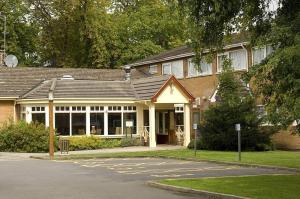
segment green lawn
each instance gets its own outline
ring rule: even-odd
[[[229,162],[237,162],[237,152],[209,151],[198,151],[196,158],[194,155],[194,150],[183,149],[181,150],[171,150],[157,151],[137,152],[109,153],[90,154],[65,156],[57,157],[57,159],[75,159],[92,158],[115,157],[160,157],[158,156],[181,158],[194,158],[200,160],[211,160]],[[242,152],[242,163],[276,166],[296,168],[300,168],[300,152],[276,151],[270,151],[266,152]]]
[[[255,199],[296,199],[300,198],[300,175],[266,175],[262,176],[255,176],[233,177],[212,178],[198,179],[172,180],[162,180],[161,183],[183,187],[186,187],[195,189],[221,193],[230,194],[247,197]]]

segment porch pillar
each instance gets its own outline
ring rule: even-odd
[[[149,106],[149,146],[152,147],[156,147],[156,135],[155,128],[156,130],[155,125],[155,105],[151,103]]]
[[[137,135],[141,135],[143,132],[144,120],[143,107],[141,105],[137,105],[136,107],[137,113],[137,123],[136,125]]]
[[[186,146],[187,147],[190,142],[190,133],[191,129],[190,128],[191,124],[190,115],[191,117],[190,104],[184,104],[184,146]]]

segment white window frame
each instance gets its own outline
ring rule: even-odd
[[[149,68],[149,73],[152,74],[157,74],[158,72],[158,65],[154,64],[155,65],[150,65]]]
[[[218,60],[219,56],[226,56],[227,58],[231,58],[229,57],[230,53],[238,51],[244,51],[246,54],[246,65],[244,69],[237,69],[233,66],[232,66],[235,72],[236,71],[248,71],[248,65],[249,67],[248,58],[248,51],[245,49],[236,49],[238,50],[233,50],[222,53],[218,53],[217,56],[217,73],[221,73],[223,71],[219,69],[221,68],[220,67],[219,58]]]
[[[190,58],[186,61],[188,61],[188,78],[198,77],[201,76],[208,76],[213,74],[212,71],[212,63],[208,63],[207,61],[207,64],[209,64],[211,69],[209,73],[203,73],[203,71],[201,71],[197,70],[196,73],[198,74],[194,75],[191,76],[189,72],[190,72],[191,63],[193,63],[193,68],[194,66],[195,68],[195,62],[194,64],[192,60],[194,59]],[[200,63],[200,67],[201,69],[201,65]]]
[[[268,55],[267,54],[267,46],[271,46],[273,48],[271,45],[265,45],[263,46],[256,46],[251,49],[251,54],[252,62],[252,66],[255,65],[254,62],[254,50],[261,49],[263,49],[264,54],[263,57],[264,57],[262,61],[261,59],[262,62]]]
[[[183,60],[175,60],[177,61],[163,63],[162,66],[162,75],[173,75],[178,79],[183,79],[184,77],[184,71]],[[176,62],[181,62],[182,72],[182,76],[180,77],[176,77],[175,74],[174,75],[172,68],[173,70],[173,64]],[[164,67],[166,66],[170,66],[169,74],[164,73]]]

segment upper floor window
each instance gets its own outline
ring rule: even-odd
[[[255,47],[252,49],[253,55],[252,53],[253,64],[255,65],[261,63],[262,61],[263,60],[274,51],[273,47],[270,45],[265,45],[267,46],[259,47]]]
[[[150,65],[149,68],[149,73],[151,74],[155,74],[159,71],[157,69],[157,65]]]
[[[218,55],[218,70],[216,71],[221,72],[223,69],[223,65],[224,61],[226,58],[231,60],[232,66],[234,70],[246,70],[247,68],[247,51],[245,50],[235,50],[237,51],[233,51],[227,52],[223,54]]]
[[[194,63],[192,59],[189,59],[188,62],[188,76],[191,77],[199,76],[204,75],[211,75],[212,73],[212,65],[211,63],[207,63],[205,60],[201,60],[200,64],[200,68],[198,68],[198,66]]]
[[[162,66],[162,71],[163,75],[173,75],[177,78],[183,78],[183,61],[181,60],[177,61],[175,61],[167,63],[164,63]]]

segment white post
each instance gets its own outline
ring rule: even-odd
[[[190,104],[185,104],[184,107],[184,146],[186,146],[187,147],[190,142],[190,124],[191,126],[190,120],[191,122],[190,117]]]
[[[90,133],[90,106],[86,106],[86,135],[88,136],[92,135]]]
[[[49,106],[45,106],[45,126],[48,127],[49,127]]]
[[[143,107],[141,105],[137,105],[136,107],[137,121],[136,127],[137,135],[141,135],[143,131],[144,121],[144,116]]]
[[[29,123],[32,121],[32,117],[31,110],[32,109],[31,106],[26,106],[26,110],[25,108],[26,112],[26,122]]]
[[[156,147],[156,135],[155,128],[156,130],[155,125],[156,127],[155,122],[155,105],[151,103],[149,106],[149,142],[150,140],[149,145],[151,147]]]
[[[104,109],[104,136],[107,136],[108,134],[108,106],[105,106]]]

